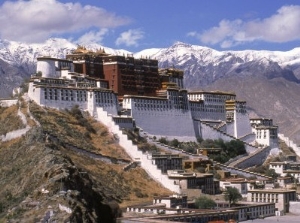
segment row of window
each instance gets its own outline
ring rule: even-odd
[[[263,198],[267,197],[270,198],[268,197],[274,198],[274,196],[277,200],[278,198],[278,194],[272,193],[273,194],[269,193],[268,194],[264,193],[263,194],[261,193],[252,193],[252,198],[254,196],[260,198],[264,197]]]
[[[133,122],[132,119],[123,119],[121,118],[117,119],[119,118],[114,118],[114,121],[117,123],[132,123]]]
[[[197,94],[190,94],[188,95],[189,99],[194,100],[203,100],[211,102],[224,102],[226,100],[234,100],[235,98],[235,96],[221,95],[213,95]]]
[[[59,79],[41,79],[41,81],[39,82],[48,84],[61,85],[65,85],[65,80]]]
[[[54,100],[71,101],[87,101],[87,96],[86,91],[79,90],[75,90],[57,89],[45,88],[44,90],[43,88],[44,98],[44,99],[49,100]]]
[[[255,200],[252,196],[251,201],[254,202],[264,202],[271,203],[269,202],[274,203],[278,203],[278,199],[268,199],[270,198],[267,199],[263,198],[265,199],[261,199],[255,198]]]
[[[96,87],[96,83],[77,83],[77,87],[88,88],[92,87]]]
[[[44,99],[48,100],[52,100],[71,101],[78,101],[82,102],[87,101],[87,91],[81,90],[60,89],[59,89],[46,88],[42,90],[44,94]],[[110,103],[110,104],[114,103],[114,95],[108,92],[94,92],[95,96],[95,100],[97,104],[104,103]]]
[[[108,92],[95,92],[95,100],[97,104],[104,103],[112,103],[110,104],[114,103],[114,99],[113,94],[112,94]]]
[[[218,109],[203,107],[191,107],[191,111],[196,112],[212,112],[221,113],[225,113],[225,110],[223,109]]]
[[[251,214],[251,215],[255,216],[264,215],[274,214],[274,206],[269,206],[270,205],[266,206],[262,206],[253,208],[249,208],[247,211],[247,209],[243,209],[243,211],[241,213],[241,218],[251,217],[253,216],[248,216],[250,212]]]
[[[67,68],[67,66],[70,70],[72,63],[73,62],[63,61],[59,61],[58,64],[58,69]]]

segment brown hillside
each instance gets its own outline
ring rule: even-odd
[[[42,108],[31,102],[30,111],[41,126],[34,125],[25,136],[5,142],[0,142],[0,222],[36,222],[49,217],[57,222],[69,221],[74,222],[114,222],[115,217],[121,214],[120,208],[151,200],[152,196],[170,194],[170,192],[148,177],[145,171],[139,167],[123,172],[123,168],[130,160],[124,150],[119,146],[114,138],[101,123],[95,121],[86,114],[82,116],[75,107],[70,111],[59,111],[52,109]],[[5,114],[1,107],[0,119]],[[8,124],[6,131],[11,131]],[[99,159],[103,154],[106,159]],[[17,114],[13,113],[16,119]]]

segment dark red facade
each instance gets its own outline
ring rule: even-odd
[[[161,88],[161,82],[158,70],[158,61],[151,59],[136,59],[133,57],[113,55],[108,55],[104,53],[75,53],[69,54],[66,58],[74,62],[74,72],[83,73],[89,75],[89,76],[107,80],[109,83],[109,89],[112,89],[119,97],[121,100],[124,94],[134,95],[155,96],[157,90]]]

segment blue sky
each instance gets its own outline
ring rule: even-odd
[[[300,46],[300,0],[294,0],[169,0],[81,0],[76,1],[64,0],[40,0],[12,1],[0,1],[0,38],[10,40],[31,43],[41,43],[51,37],[59,37],[66,38],[75,43],[81,44],[98,43],[105,46],[117,49],[123,49],[133,52],[137,52],[143,49],[169,47],[177,41],[198,45],[210,47],[217,50],[242,50],[246,49],[261,50],[277,50],[286,51]]]

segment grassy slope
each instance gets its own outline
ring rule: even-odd
[[[1,125],[0,126],[0,135],[3,135],[7,133],[8,132],[20,129],[25,127],[22,122],[22,121],[17,115],[18,109],[17,105],[13,105],[13,106],[6,108],[8,107],[0,107],[0,121]]]
[[[0,142],[0,222],[9,219],[16,222],[32,222],[37,221],[45,216],[49,206],[53,209],[58,222],[69,220],[80,222],[113,222],[113,218],[117,212],[117,206],[123,207],[151,200],[154,195],[161,195],[170,194],[170,192],[148,177],[145,171],[139,167],[125,172],[122,169],[125,164],[116,164],[100,161],[70,150],[70,146],[108,156],[116,159],[129,160],[128,156],[102,124],[94,120],[87,115],[83,117],[71,112],[42,108],[31,102],[30,107],[31,114],[40,122],[41,127],[34,126],[26,136],[6,142]],[[71,215],[58,209],[59,204],[69,207],[73,210]],[[61,190],[69,191],[66,196],[59,195]],[[6,112],[0,112],[0,118],[4,119]],[[15,111],[11,118],[17,120],[17,115]],[[50,192],[46,194],[41,193],[43,188]],[[11,131],[8,124],[7,129],[3,127],[4,131]],[[32,125],[32,119],[28,121]]]

